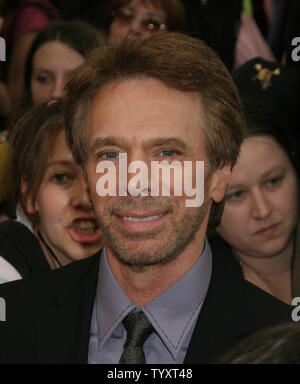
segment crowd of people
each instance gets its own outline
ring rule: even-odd
[[[6,61],[0,63],[0,296],[5,302],[5,319],[0,320],[0,362],[31,363],[172,364],[191,363],[300,363],[300,350],[290,345],[298,336],[298,324],[292,324],[293,298],[300,297],[299,196],[299,170],[300,72],[296,62],[291,59],[291,38],[296,36],[299,26],[294,16],[300,6],[298,1],[262,0],[232,1],[134,0],[80,1],[21,0],[0,2],[1,34],[6,43]],[[154,185],[143,188],[141,178],[135,195],[128,193],[137,176],[132,176],[134,161],[142,161],[148,166],[163,160],[176,165],[170,173],[171,195],[151,194]],[[173,191],[187,180],[176,180],[178,164],[203,162],[203,198],[200,206],[186,206],[185,197]],[[100,161],[114,165],[114,181],[106,178],[106,185],[117,184],[117,194],[99,194]],[[119,160],[125,152],[130,165],[123,181]],[[183,176],[198,180],[194,169],[187,175],[184,168]],[[164,184],[165,173],[161,169],[158,184]]]

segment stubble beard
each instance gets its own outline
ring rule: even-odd
[[[120,262],[133,268],[142,270],[150,266],[159,264],[163,265],[171,262],[185,249],[187,245],[193,241],[209,209],[209,200],[205,199],[201,207],[193,208],[187,208],[181,213],[182,209],[179,208],[174,198],[142,197],[137,198],[131,197],[121,197],[112,199],[109,204],[105,205],[103,212],[97,216],[98,221],[108,244]],[[141,209],[139,210],[155,209],[168,212],[169,217],[163,227],[147,233],[135,234],[127,232],[120,226],[114,224],[111,217],[116,213],[125,210],[130,210]],[[169,228],[165,228],[169,223]]]

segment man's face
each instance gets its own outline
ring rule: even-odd
[[[156,79],[143,78],[127,80],[106,86],[95,96],[89,112],[87,144],[88,148],[88,157],[86,167],[90,193],[99,222],[106,237],[108,254],[112,253],[123,263],[140,267],[169,262],[182,252],[194,240],[200,237],[204,240],[211,199],[218,200],[224,192],[225,184],[220,196],[220,178],[213,173],[210,178],[206,177],[204,191],[204,203],[199,207],[186,207],[186,196],[172,196],[173,184],[171,179],[171,196],[151,196],[151,185],[149,176],[148,192],[150,196],[118,196],[119,174],[119,153],[126,153],[128,164],[137,160],[147,163],[150,174],[151,162],[166,160],[170,162],[177,160],[181,163],[188,160],[193,162],[193,179],[195,180],[195,161],[205,161],[205,175],[208,175],[204,137],[202,131],[203,114],[199,96],[195,93],[188,93],[169,88]],[[116,176],[117,196],[100,197],[97,193],[96,188],[100,175],[96,173],[97,163],[109,159],[115,164],[117,172]],[[135,176],[128,174],[128,182]]]

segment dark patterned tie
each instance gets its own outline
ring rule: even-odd
[[[147,318],[143,312],[129,313],[123,321],[124,326],[127,332],[127,338],[124,346],[124,350],[120,359],[119,364],[145,364],[145,357],[143,349],[143,346],[146,340],[154,330],[150,322]]]

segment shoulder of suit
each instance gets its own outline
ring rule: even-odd
[[[42,294],[43,291],[51,291],[52,287],[56,291],[60,289],[63,290],[67,290],[69,285],[76,285],[77,281],[89,276],[91,274],[97,275],[98,271],[98,268],[100,252],[91,257],[73,262],[63,267],[47,272],[27,278],[15,281],[8,282],[0,285],[0,297],[26,295],[31,295],[31,293],[38,294]]]

